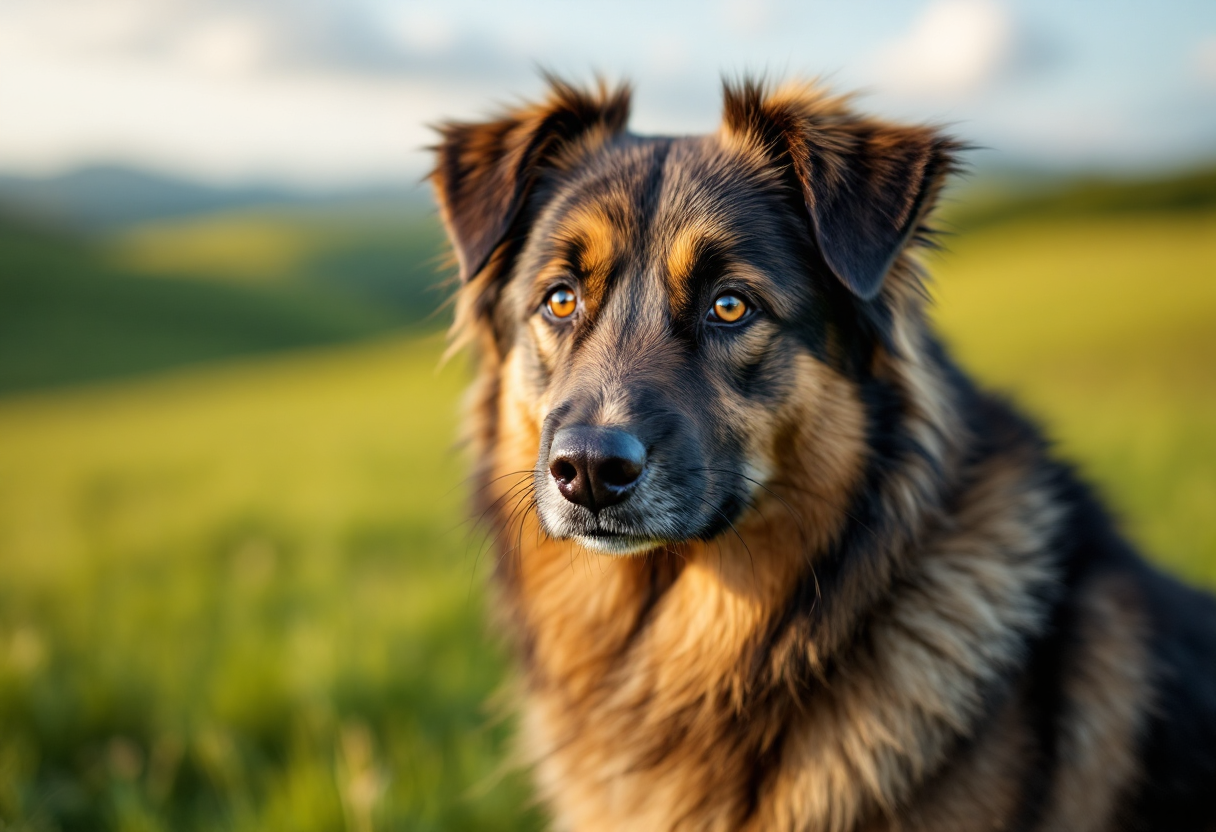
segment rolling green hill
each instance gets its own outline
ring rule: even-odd
[[[437,217],[425,210],[348,209],[343,211],[294,209],[231,212],[183,220],[142,224],[107,238],[105,251],[113,262],[136,274],[218,280],[230,283],[276,285],[328,291],[380,309],[404,323],[426,322],[444,301],[445,245]]]
[[[1206,212],[1216,209],[1216,168],[1207,168],[1159,178],[1123,179],[1092,177],[1077,179],[1043,179],[1039,177],[992,177],[971,182],[965,179],[957,184],[943,211],[946,227],[960,232],[1031,218],[1040,220],[1127,215],[1164,214],[1175,216]]]
[[[0,217],[0,393],[114,378],[252,354],[342,342],[381,334],[408,326],[442,326],[435,314],[443,298],[431,286],[438,280],[433,256],[438,247],[438,231],[426,219],[405,225],[400,237],[390,235],[382,226],[351,221],[353,227],[319,220],[280,222],[278,244],[307,247],[306,254],[283,264],[283,272],[265,280],[232,280],[232,263],[252,262],[255,269],[260,261],[240,244],[261,230],[243,219],[230,220],[230,239],[210,237],[215,255],[209,258],[197,247],[182,246],[178,260],[167,260],[144,233],[136,245],[111,240],[97,241]],[[170,233],[164,245],[176,246],[179,240]]]

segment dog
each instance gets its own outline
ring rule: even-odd
[[[934,243],[930,214],[964,147],[932,128],[879,121],[814,85],[727,81],[720,130],[704,137],[646,137],[628,132],[629,87],[581,87],[550,78],[546,97],[481,123],[441,123],[431,179],[459,270],[454,335],[477,356],[467,415],[478,511],[497,533],[496,604],[520,665],[520,741],[556,830],[1216,830],[1216,600],[1156,572],[1120,536],[1098,499],[1023,416],[965,376],[930,329],[919,252]]]

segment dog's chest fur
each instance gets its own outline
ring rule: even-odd
[[[798,539],[787,513],[775,510],[740,532],[742,538],[687,546],[647,561],[590,559],[559,541],[539,542],[534,530],[523,528],[516,575],[506,593],[526,645],[525,710],[522,738],[561,829],[853,829],[863,822],[881,825],[893,810],[915,804],[914,793],[930,780],[986,708],[1006,716],[982,739],[985,765],[958,770],[948,800],[934,799],[934,817],[956,815],[973,824],[977,813],[1004,816],[999,786],[1021,764],[1015,725],[1016,697],[994,703],[987,698],[1045,623],[1044,589],[1054,577],[1046,547],[1057,519],[1048,494],[1027,481],[1029,472],[1011,460],[989,459],[950,521],[928,535],[916,563],[893,587],[890,599],[846,657],[821,657],[774,621],[796,576],[796,558],[782,570],[781,538]],[[789,662],[789,651],[804,651],[820,678],[795,680],[756,666],[758,661]],[[979,792],[991,795],[982,805],[971,805]],[[763,651],[784,636],[792,642]]]

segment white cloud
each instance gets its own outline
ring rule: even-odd
[[[1209,36],[1201,41],[1195,50],[1192,63],[1195,72],[1202,84],[1212,89],[1216,89],[1216,36]]]
[[[481,97],[439,78],[424,84],[408,77],[377,77],[309,72],[239,72],[251,55],[237,34],[229,41],[214,33],[189,50],[151,57],[142,54],[65,56],[30,48],[0,50],[0,112],[21,116],[6,119],[0,134],[0,167],[50,172],[84,160],[104,160],[183,171],[218,181],[269,177],[316,185],[365,180],[413,180],[429,162],[420,149],[433,139],[425,125],[441,116],[477,110]]]
[[[126,48],[145,37],[150,29],[155,27],[158,10],[155,3],[144,0],[115,0],[105,3],[89,3],[76,0],[51,0],[44,2],[26,1],[10,3],[0,9],[0,48],[30,48],[38,46],[49,52],[86,54],[105,53]]]
[[[401,42],[414,49],[424,52],[441,52],[452,47],[457,39],[456,27],[451,19],[435,8],[415,5],[407,7],[394,14],[386,15],[387,24],[392,32]]]
[[[933,0],[904,36],[889,43],[879,51],[874,61],[874,72],[882,89],[917,96],[956,98],[976,91],[995,78],[1013,57],[1014,37],[1013,22],[1005,9],[993,0]]]
[[[239,7],[186,0],[114,0],[87,3],[80,0],[42,0],[38,3],[21,2],[0,10],[0,46],[35,53],[46,59],[72,64],[141,60],[151,67],[172,64],[191,66],[207,73],[234,74],[266,63],[272,56],[274,33],[269,21],[254,8],[244,10]],[[10,62],[12,54],[0,55],[0,64]]]
[[[273,48],[271,37],[259,20],[246,16],[233,15],[206,21],[201,25],[186,32],[174,43],[175,57],[187,66],[194,67],[204,73],[222,76],[247,75],[270,62]]]
[[[345,0],[321,0],[306,4],[279,0],[0,0],[0,113],[6,114],[0,136],[0,168],[51,171],[84,161],[103,160],[189,171],[207,178],[273,177],[320,185],[345,179],[416,178],[430,162],[420,149],[434,140],[426,124],[484,109],[488,77],[519,85],[495,44],[474,42],[436,13],[405,15],[406,32],[396,31],[372,7]],[[518,61],[523,72],[532,75],[528,62]]]
[[[718,10],[723,25],[732,33],[752,37],[764,34],[774,22],[776,10],[772,0],[721,0]]]

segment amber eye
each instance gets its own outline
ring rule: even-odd
[[[546,298],[546,304],[551,314],[555,317],[561,319],[567,318],[575,312],[578,303],[576,294],[569,287],[561,286],[551,291]]]
[[[748,313],[748,306],[741,298],[734,294],[726,293],[716,298],[711,311],[711,318],[727,323],[734,323],[743,318]]]

